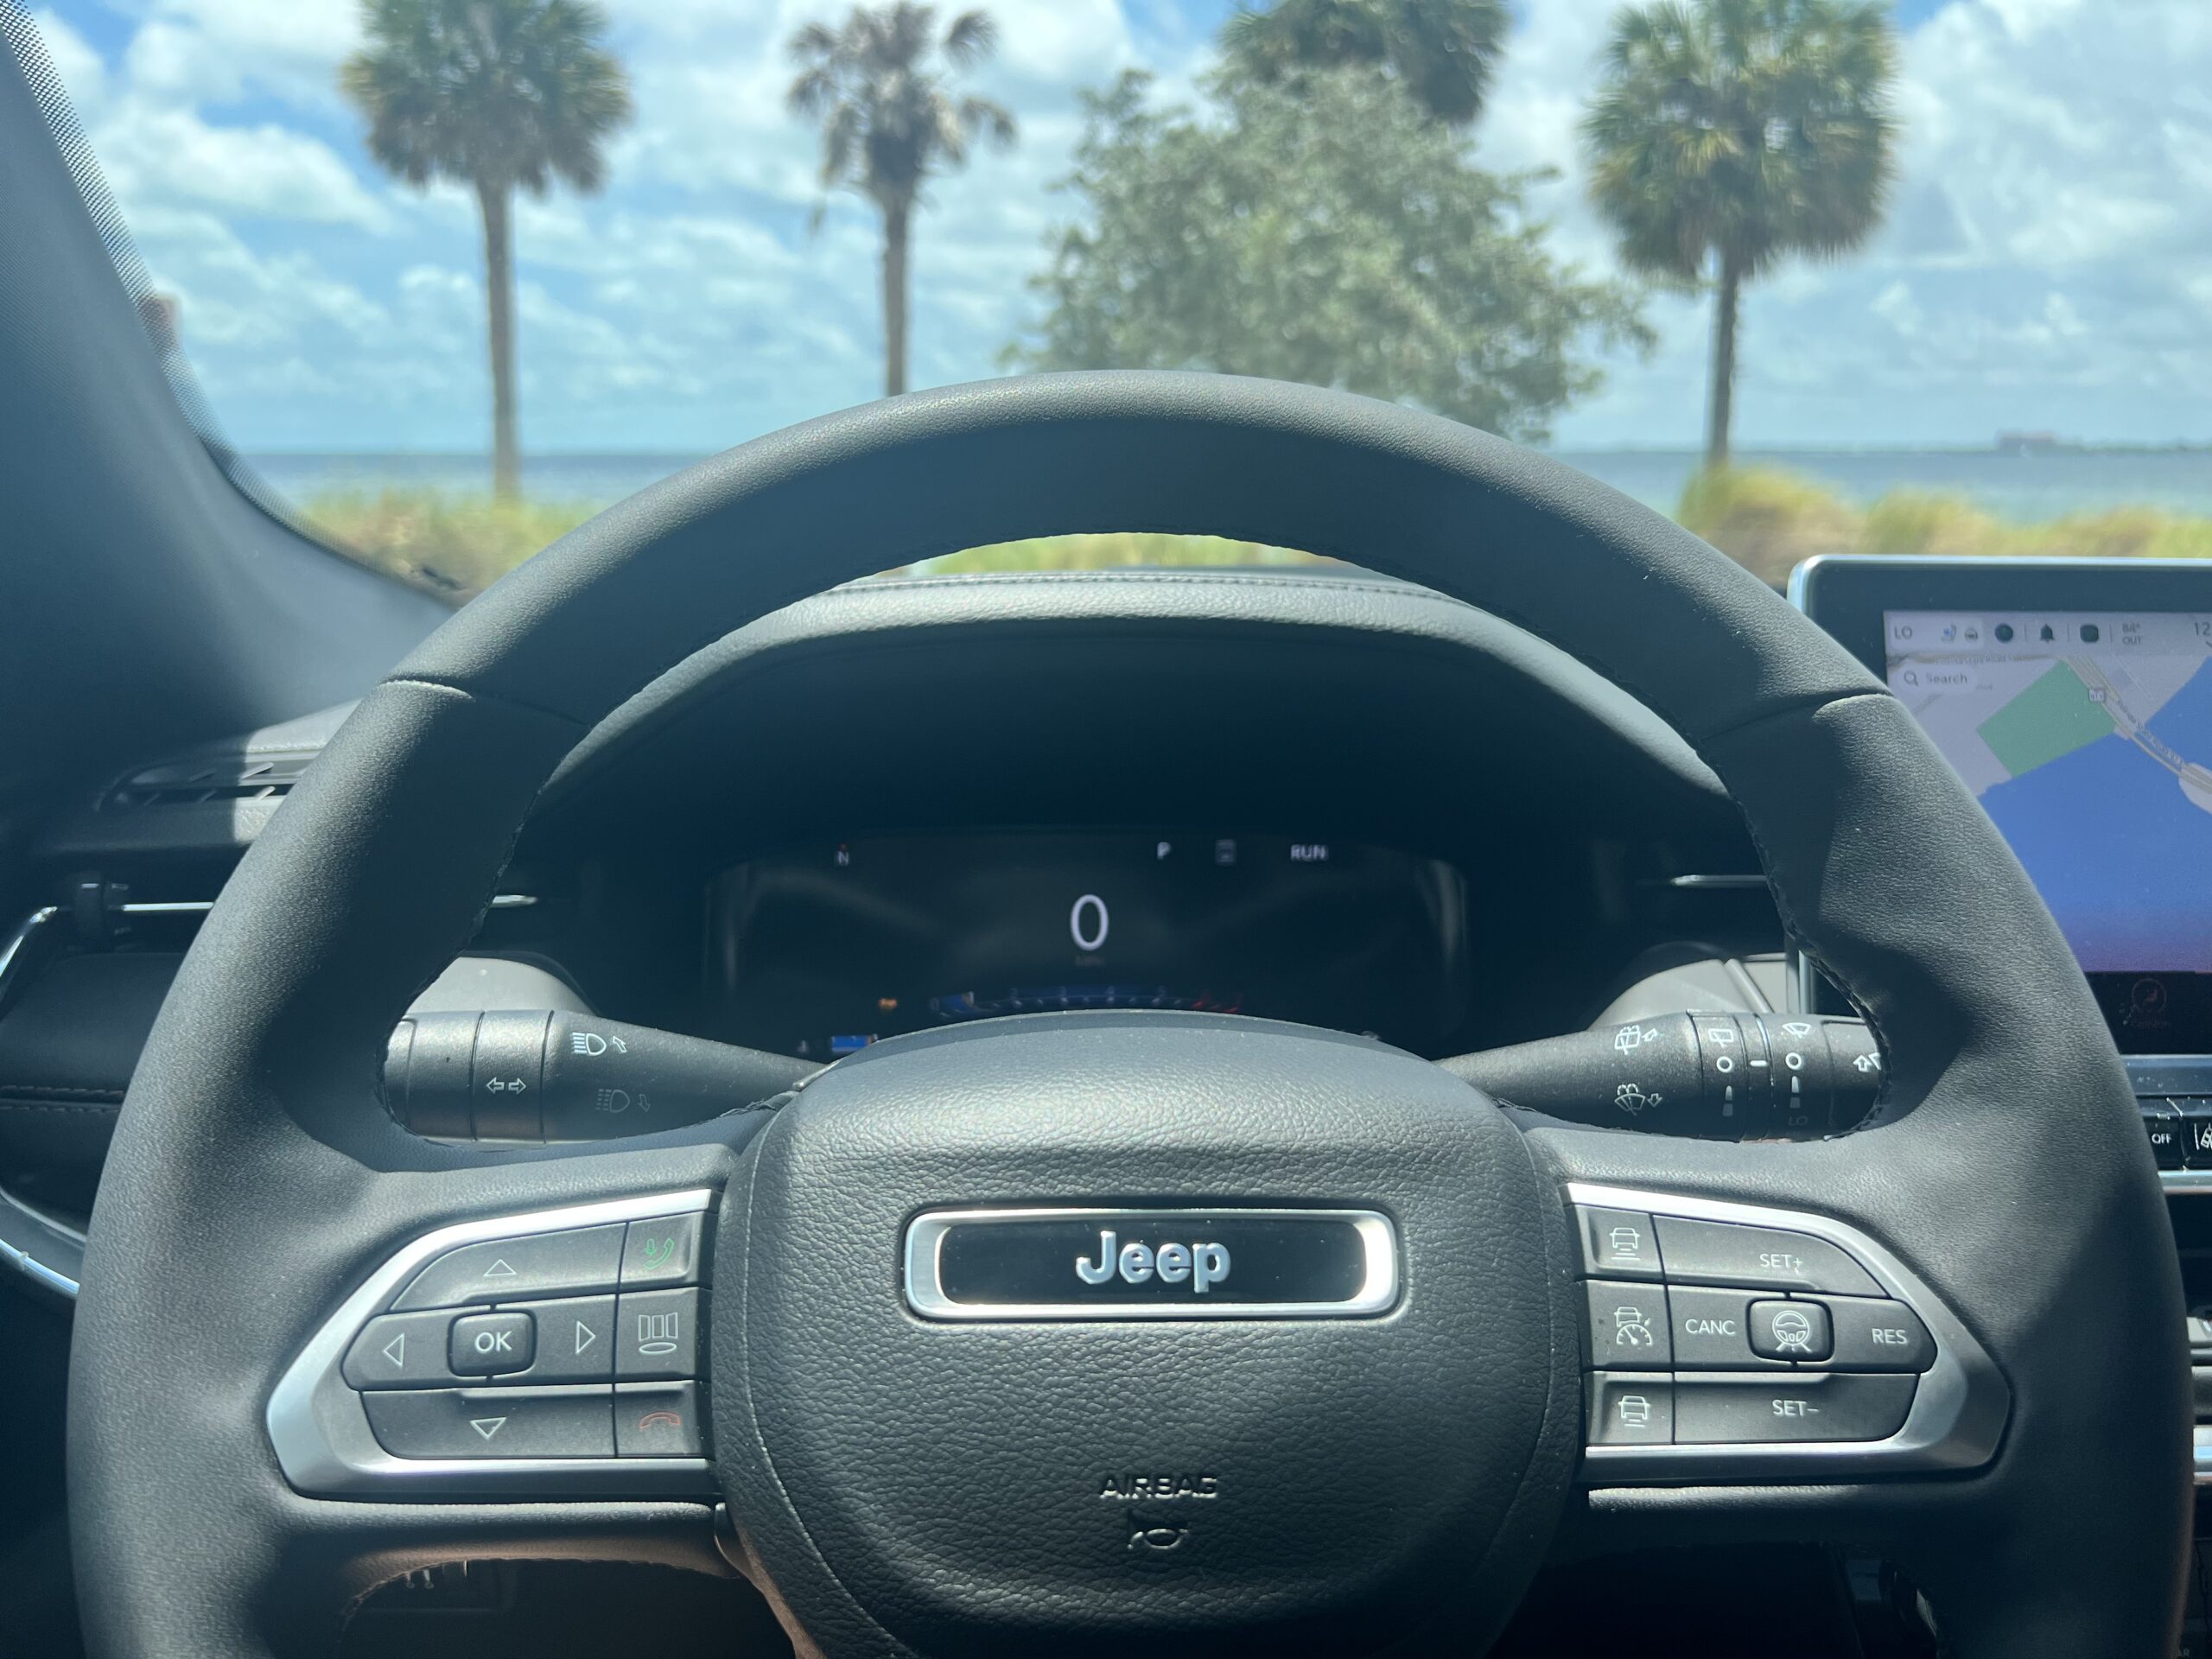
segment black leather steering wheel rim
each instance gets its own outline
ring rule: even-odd
[[[682,1505],[456,1504],[428,1509],[302,1497],[272,1459],[260,1415],[276,1371],[380,1248],[474,1211],[726,1179],[737,1153],[708,1125],[605,1152],[484,1155],[408,1137],[374,1107],[377,1070],[392,1021],[474,928],[538,786],[594,721],[688,653],[758,615],[837,582],[967,545],[1078,530],[1135,529],[1221,534],[1333,554],[1464,599],[1560,645],[1651,705],[1711,764],[1744,809],[1791,931],[1876,1024],[1891,1068],[1878,1123],[1827,1143],[1758,1148],[1545,1128],[1529,1141],[1560,1176],[1819,1208],[1881,1239],[1956,1309],[2011,1383],[2013,1414],[1995,1459],[1974,1474],[1907,1483],[1598,1491],[1569,1516],[1585,1547],[1685,1533],[1852,1538],[1913,1567],[1962,1655],[2162,1651],[2177,1620],[2190,1510],[2189,1376],[2171,1230],[2126,1081],[2080,972],[2016,861],[1910,717],[1857,664],[1758,582],[1677,527],[1559,464],[1446,421],[1341,394],[1215,376],[1045,376],[917,395],[810,423],[703,463],[593,520],[464,609],[367,697],[240,867],[189,955],[131,1084],[95,1212],[73,1354],[69,1456],[73,1534],[91,1650],[131,1655],[276,1653],[322,1642],[344,1598],[421,1559],[587,1550],[593,1528],[679,1559],[697,1514]]]

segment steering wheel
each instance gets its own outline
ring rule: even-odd
[[[185,961],[128,1094],[98,1200],[74,1333],[67,1459],[76,1573],[94,1655],[236,1656],[328,1650],[347,1605],[399,1572],[452,1558],[699,1559],[716,1496],[741,1560],[807,1653],[968,1653],[1479,1649],[1502,1628],[1547,1554],[1741,1540],[1847,1542],[1909,1569],[1959,1655],[2163,1655],[2177,1631],[2191,1516],[2191,1407],[2174,1243],[2126,1078],[2069,951],[2006,847],[1898,702],[1781,599],[1689,534],[1560,464],[1441,419],[1334,392],[1224,377],[1143,373],[1017,378],[896,399],[802,425],[697,465],[587,524],[455,615],[365,699],[238,868]],[[497,1153],[416,1139],[379,1107],[379,1070],[397,1018],[470,937],[540,785],[592,726],[656,676],[731,628],[841,581],[973,544],[1099,528],[1212,533],[1330,553],[1451,594],[1557,643],[1646,702],[1695,747],[1741,805],[1789,931],[1873,1024],[1888,1076],[1865,1128],[1808,1144],[1728,1144],[1522,1122],[1442,1069],[1373,1042],[1246,1019],[1115,1014],[990,1022],[879,1045],[766,1109],[615,1143]],[[441,1374],[529,1292],[603,1309],[674,1274],[696,1380],[396,1392],[357,1385],[372,1320]],[[1622,1334],[1618,1285],[1650,1300],[1765,1297],[1801,1314],[1771,1371],[1702,1380],[1658,1349],[1627,1389],[1597,1351]],[[1806,1320],[1865,1323],[1867,1304],[1918,1357],[1862,1377],[1807,1363]],[[537,1313],[541,1371],[561,1321]]]

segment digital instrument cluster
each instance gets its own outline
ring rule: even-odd
[[[710,979],[721,1038],[806,1058],[828,1059],[889,1036],[992,1017],[1074,1009],[1204,1010],[1262,1016],[1371,1034],[1418,1052],[1438,1053],[1465,1016],[1469,997],[1465,881],[1450,864],[1385,848],[1274,833],[1164,829],[1137,831],[1027,831],[886,836],[805,846],[730,868],[712,882]]]

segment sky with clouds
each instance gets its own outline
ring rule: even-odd
[[[1902,178],[1888,224],[1866,251],[1840,264],[1785,266],[1746,301],[1738,440],[1751,446],[1983,444],[2000,428],[2044,429],[2106,442],[2212,438],[2212,0],[1897,0],[1904,51]],[[488,419],[474,202],[458,188],[405,191],[373,168],[334,73],[360,34],[353,0],[67,0],[32,14],[159,286],[178,296],[185,347],[229,436],[249,450],[480,450]],[[843,0],[603,0],[639,105],[601,196],[525,201],[517,216],[524,442],[536,451],[707,451],[874,395],[880,383],[874,222],[857,198],[834,197],[817,227],[816,135],[785,114],[786,39],[804,22],[839,14]],[[1026,282],[1071,202],[1052,192],[1080,129],[1076,94],[1131,65],[1154,69],[1165,98],[1189,97],[1230,0],[990,0],[1002,45],[976,86],[1015,111],[1022,142],[938,184],[916,236],[912,383],[921,386],[988,376],[1035,305]],[[1582,198],[1574,129],[1614,0],[1517,0],[1516,29],[1475,143],[1487,165],[1560,170],[1535,195],[1565,257],[1608,270],[1611,249]],[[1694,299],[1653,300],[1657,349],[1609,359],[1605,388],[1555,423],[1561,447],[1691,446],[1700,437],[1707,321]]]

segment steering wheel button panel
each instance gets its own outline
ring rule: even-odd
[[[1770,1374],[1677,1376],[1675,1379],[1674,1436],[1676,1446],[1878,1441],[1895,1434],[1906,1420],[1917,1384],[1910,1376],[1799,1372],[1784,1378]]]
[[[1853,1479],[1870,1474],[1974,1468],[1993,1456],[2009,1409],[2009,1390],[1977,1342],[1925,1285],[1876,1241],[1833,1217],[1732,1202],[1571,1183],[1567,1189],[1587,1271],[1594,1244],[1624,1217],[1649,1224],[1664,1272],[1658,1285],[1589,1273],[1585,1286],[1589,1346],[1584,1483]],[[1663,1307],[1668,1324],[1646,1344],[1637,1313]],[[1792,1294],[1761,1293],[1770,1280]]]
[[[1796,1288],[1866,1296],[1879,1295],[1881,1287],[1856,1261],[1833,1243],[1802,1233],[1768,1227],[1720,1224],[1662,1216],[1654,1217],[1662,1257],[1669,1277],[1765,1287]]]
[[[703,1188],[459,1223],[420,1237],[383,1262],[324,1325],[280,1378],[266,1413],[270,1436],[287,1478],[302,1493],[400,1499],[482,1496],[523,1497],[697,1497],[715,1490],[703,1409],[703,1214],[715,1195]],[[646,1273],[691,1280],[664,1289],[614,1294],[632,1236]]]
[[[507,1301],[519,1297],[613,1288],[618,1282],[625,1230],[622,1226],[603,1226],[537,1236],[492,1240],[448,1251],[425,1267],[393,1303],[395,1309],[406,1309]]]
[[[611,1388],[429,1390],[380,1393],[365,1397],[369,1419],[379,1444],[397,1458],[443,1459],[607,1458],[614,1452]]]

